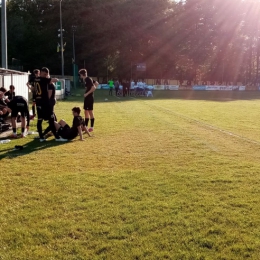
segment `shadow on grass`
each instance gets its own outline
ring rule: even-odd
[[[5,159],[10,159],[24,156],[38,151],[47,149],[53,147],[60,146],[65,144],[69,142],[56,142],[54,139],[49,141],[43,142],[42,143],[38,140],[40,139],[34,139],[29,142],[24,144],[22,150],[19,150],[15,149],[15,147],[5,149],[0,151],[0,160]]]
[[[260,99],[260,91],[186,91],[168,91],[170,90],[162,91],[153,91],[153,97],[133,96],[128,96],[124,97],[120,96],[119,97],[113,96],[109,96],[107,90],[95,90],[95,103],[100,103],[107,102],[105,103],[114,102],[124,102],[136,100],[143,100],[147,101],[152,100],[170,100],[168,99],[177,100],[190,100],[207,101],[226,102],[242,100],[256,100]],[[83,98],[84,93],[84,89],[79,89],[73,92],[73,96],[68,97],[65,101],[74,102],[82,102],[83,104],[84,96]]]

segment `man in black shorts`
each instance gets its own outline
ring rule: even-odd
[[[33,74],[30,79],[28,83],[27,84],[28,88],[31,90],[32,94],[33,103],[32,107],[33,117],[37,116],[36,115],[36,90],[34,85],[35,83],[35,79],[40,77],[40,70],[36,69],[33,72]]]
[[[24,97],[20,96],[15,96],[11,101],[7,103],[9,110],[10,113],[11,111],[11,115],[13,134],[10,136],[13,138],[17,138],[17,131],[16,122],[18,114],[19,112],[21,116],[21,137],[26,137],[25,124],[27,132],[29,129],[30,121],[29,108],[27,100]],[[26,118],[27,120],[27,125],[26,122]]]
[[[46,141],[46,140],[43,135],[42,128],[42,124],[43,120],[49,121],[49,126],[52,132],[55,137],[56,141],[68,141],[62,139],[64,138],[60,138],[56,131],[54,123],[55,120],[53,112],[50,103],[50,99],[52,92],[52,91],[48,89],[50,84],[58,81],[58,79],[51,79],[49,76],[49,72],[48,68],[43,67],[41,71],[40,77],[36,78],[35,77],[34,89],[35,87],[36,97],[36,102],[38,118],[37,127],[40,139],[40,142]]]
[[[55,126],[58,133],[62,138],[69,140],[71,140],[75,138],[79,135],[80,136],[80,140],[83,141],[83,134],[82,130],[83,130],[91,137],[85,125],[85,123],[83,119],[80,115],[81,110],[79,107],[75,107],[72,109],[73,117],[74,115],[72,126],[71,128],[64,120],[62,120],[59,123],[55,122]]]
[[[84,101],[85,119],[86,128],[87,126],[88,128],[89,118],[91,122],[91,127],[89,128],[89,132],[92,132],[94,129],[94,122],[95,122],[93,110],[94,100],[94,92],[99,83],[95,81],[92,80],[92,78],[88,77],[86,69],[81,69],[79,72],[81,80],[82,79],[83,79],[85,86],[86,91],[85,92],[84,97]]]

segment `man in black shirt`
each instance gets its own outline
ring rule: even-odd
[[[11,101],[7,103],[8,107],[11,111],[11,117],[12,123],[13,133],[11,137],[16,138],[17,138],[17,131],[16,122],[18,114],[19,112],[21,115],[21,137],[26,137],[25,126],[26,125],[27,132],[29,129],[30,121],[29,108],[27,100],[24,97],[20,96],[15,96]],[[27,126],[26,123],[26,117],[27,119]]]
[[[15,88],[12,84],[11,86],[10,84],[9,91],[6,92],[5,95],[10,102],[15,96],[15,90],[14,92]]]
[[[51,79],[49,76],[49,70],[45,67],[41,69],[41,73],[39,78],[35,78],[35,83],[34,83],[36,102],[38,118],[37,127],[40,139],[40,142],[47,141],[44,138],[42,130],[42,124],[43,120],[49,121],[49,125],[52,132],[55,137],[56,141],[66,141],[59,137],[59,136],[56,132],[55,126],[54,123],[55,119],[50,102],[50,98],[52,94],[52,90],[49,90],[49,86],[50,84],[58,81],[58,79]]]
[[[50,101],[49,99],[50,107],[50,108],[54,116],[54,120],[57,121],[57,118],[54,111],[54,107],[56,103],[56,96],[55,98],[56,93],[56,89],[54,84],[52,82],[50,85],[49,83],[48,89],[49,95]],[[49,125],[45,130],[43,134],[43,135],[45,138],[45,140],[48,136],[46,135],[51,131],[51,127]],[[51,137],[51,134],[50,135]]]
[[[39,77],[40,77],[40,70],[36,69],[33,72],[33,74],[30,79],[28,83],[27,84],[28,88],[31,90],[33,98],[33,103],[32,107],[33,115],[35,118],[36,112],[36,90],[34,84],[35,86],[35,79]]]
[[[87,75],[87,71],[86,69],[82,69],[79,71],[80,77],[84,81],[86,90],[84,96],[84,101],[85,119],[85,123],[87,128],[88,126],[89,118],[91,122],[91,127],[89,128],[89,132],[92,132],[94,129],[94,122],[95,122],[93,110],[94,100],[94,92],[99,83],[95,81],[94,81],[89,77]]]
[[[72,126],[71,128],[64,120],[62,120],[59,123],[55,122],[55,126],[58,133],[62,138],[69,140],[76,138],[79,134],[81,142],[82,141],[84,141],[83,136],[82,130],[83,130],[91,137],[85,125],[84,119],[80,116],[81,109],[79,107],[75,107],[72,109],[73,117],[74,115]]]

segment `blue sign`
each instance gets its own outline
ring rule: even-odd
[[[193,90],[200,90],[201,91],[206,90],[206,86],[193,86]]]

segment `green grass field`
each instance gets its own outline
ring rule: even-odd
[[[134,259],[187,259],[191,260],[214,259],[260,259],[260,92],[156,92],[154,99],[140,98],[109,98],[109,102],[104,102],[107,92],[97,91],[95,109],[96,120],[95,137],[87,139],[83,142],[77,140],[67,143],[55,143],[51,137],[47,143],[40,143],[31,136],[0,145],[0,260],[37,260]],[[56,105],[57,118],[63,118],[72,124],[71,108],[76,105],[82,106],[82,97],[72,97]],[[27,145],[23,151],[12,151],[16,144]]]

